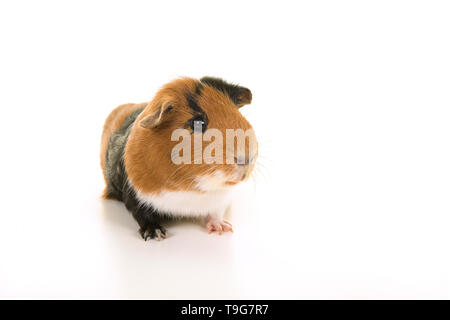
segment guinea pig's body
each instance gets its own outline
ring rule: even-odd
[[[176,164],[173,160],[173,150],[177,142],[172,139],[173,132],[179,129],[188,130],[193,137],[199,133],[194,131],[194,123],[203,125],[202,132],[206,135],[210,129],[225,133],[227,129],[251,130],[251,126],[237,109],[243,105],[251,102],[251,92],[246,88],[229,84],[220,79],[205,77],[200,80],[185,78],[176,80],[164,86],[150,103],[122,105],[113,110],[106,120],[103,131],[101,146],[101,164],[106,184],[103,195],[104,199],[115,199],[123,202],[140,226],[140,232],[145,241],[149,238],[165,238],[167,233],[160,223],[163,217],[206,217],[208,232],[216,231],[220,233],[232,230],[231,223],[222,219],[231,201],[231,192],[234,185],[246,179],[253,168],[257,150],[246,149],[239,154],[239,150],[233,150],[234,159],[245,159],[244,164],[232,163],[188,163]],[[223,152],[229,151],[229,146],[223,146]],[[202,145],[207,146],[207,142],[201,141]]]

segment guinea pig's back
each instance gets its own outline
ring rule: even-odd
[[[102,171],[106,182],[106,170],[105,172],[106,164],[106,157],[109,144],[112,135],[121,128],[124,122],[134,111],[145,108],[148,103],[142,103],[136,104],[131,103],[125,104],[119,106],[112,111],[107,118],[104,125],[101,140],[100,156],[101,164]]]

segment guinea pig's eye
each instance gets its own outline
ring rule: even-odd
[[[195,132],[204,132],[206,129],[206,121],[201,117],[197,117],[192,120],[192,130]]]

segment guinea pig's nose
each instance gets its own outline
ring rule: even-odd
[[[243,157],[239,156],[238,157],[234,157],[235,161],[236,164],[242,166],[246,166],[250,164],[251,160],[253,160],[252,158],[250,161],[248,157],[241,156]]]

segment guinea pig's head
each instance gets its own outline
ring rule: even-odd
[[[228,83],[219,78],[205,77],[199,80],[190,78],[177,79],[163,86],[137,119],[129,138],[125,153],[125,164],[130,180],[135,187],[144,192],[158,192],[166,190],[177,191],[196,191],[205,192],[228,188],[248,179],[254,167],[258,151],[256,137],[250,124],[238,110],[243,106],[252,102],[252,92],[244,87]]]

